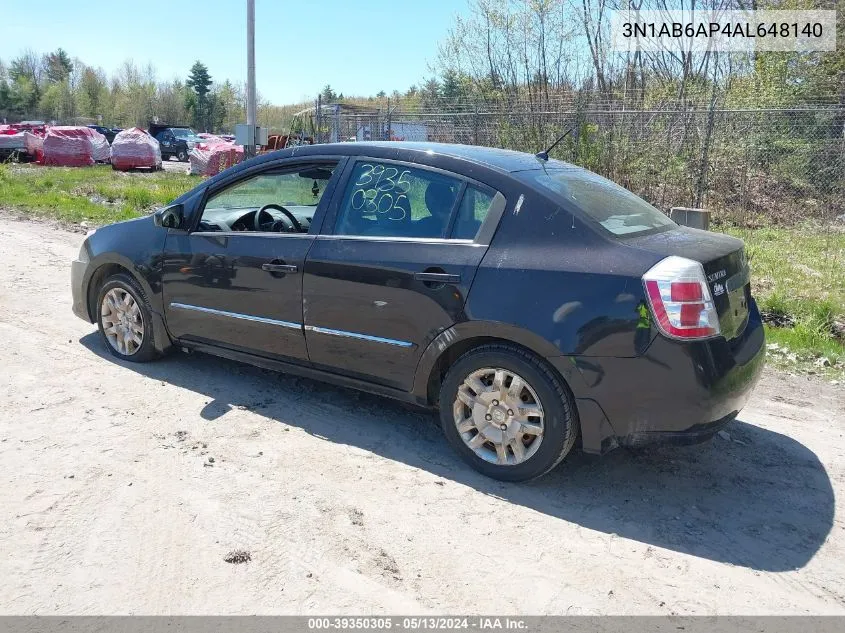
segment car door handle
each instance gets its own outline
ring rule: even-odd
[[[414,274],[414,279],[418,281],[439,283],[444,284],[456,284],[461,282],[461,275],[457,274],[440,273],[430,272],[418,272]]]
[[[297,265],[293,265],[277,263],[271,263],[266,263],[261,266],[262,270],[276,273],[280,272],[287,273],[294,273],[298,271]]]

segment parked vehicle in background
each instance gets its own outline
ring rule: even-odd
[[[176,126],[157,124],[150,124],[148,130],[151,135],[159,141],[162,160],[166,161],[175,156],[181,162],[188,162],[188,154],[197,144],[203,141],[190,127],[182,126]]]
[[[99,125],[91,124],[92,125],[87,125],[87,127],[96,131],[105,136],[109,144],[112,144],[116,135],[123,129],[121,128],[111,128]]]
[[[469,464],[490,477],[517,482],[547,473],[567,455],[580,435],[583,451],[601,454],[617,446],[661,441],[695,442],[712,436],[740,412],[762,372],[765,346],[762,321],[750,291],[749,269],[741,239],[681,227],[636,195],[597,175],[566,163],[499,149],[430,143],[380,142],[303,146],[258,156],[209,179],[152,216],[101,228],[87,237],[72,268],[73,311],[82,318],[97,324],[106,348],[122,361],[149,361],[175,345],[317,378],[438,409],[447,439]]]
[[[19,132],[26,131],[43,136],[45,135],[48,127],[44,121],[36,120],[29,120],[18,123],[13,123],[8,126]]]

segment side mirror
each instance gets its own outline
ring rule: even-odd
[[[172,228],[176,229],[181,228],[184,220],[184,209],[182,204],[175,204],[166,207],[155,212],[154,217],[154,222],[156,226],[166,228]]]

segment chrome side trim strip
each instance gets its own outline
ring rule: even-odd
[[[302,324],[290,322],[226,311],[175,302],[170,302],[170,308],[200,312],[220,316],[251,321],[295,329],[302,329]],[[304,330],[330,335],[352,338],[402,347],[412,347],[414,343],[404,341],[357,333],[307,325]]]
[[[294,329],[302,329],[302,324],[249,315],[203,307],[175,302],[170,302],[170,308],[177,309],[201,312],[214,315],[244,320]]]
[[[266,232],[244,231],[195,231],[188,234],[192,236],[211,238],[220,237],[250,237],[279,238],[309,238],[313,239],[317,235],[306,233],[276,233]]]
[[[360,241],[383,242],[418,243],[447,244],[459,244],[476,245],[474,241],[470,239],[432,238],[402,237],[385,236],[347,235],[321,234],[316,236],[318,240],[355,240]]]
[[[380,337],[345,331],[337,330],[315,326],[306,325],[304,330],[324,334],[352,338],[391,345],[401,347],[412,347],[414,344],[410,342]]]

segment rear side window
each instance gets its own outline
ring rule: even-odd
[[[466,189],[462,200],[451,236],[455,239],[474,239],[491,208],[493,199],[492,195],[470,184]]]
[[[335,235],[431,238],[445,238],[461,187],[460,180],[432,171],[373,161],[356,163],[336,218]]]
[[[555,193],[564,201],[594,219],[606,230],[614,235],[620,236],[648,231],[674,225],[673,221],[660,211],[633,193],[609,180],[583,169],[563,169],[533,170],[517,173],[518,177],[538,184],[542,187]]]

